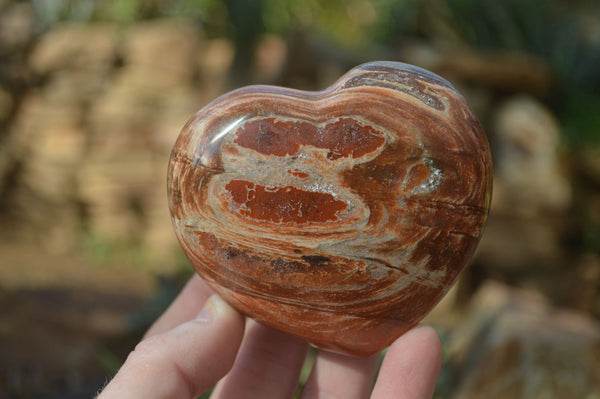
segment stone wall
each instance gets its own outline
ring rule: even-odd
[[[231,45],[225,39],[206,40],[196,26],[182,20],[157,20],[122,29],[112,24],[64,24],[41,36],[28,53],[26,64],[29,86],[20,99],[18,111],[2,138],[6,151],[2,151],[3,203],[10,211],[4,218],[15,226],[13,231],[39,241],[47,249],[54,251],[70,251],[83,233],[107,240],[141,244],[150,250],[153,258],[168,259],[176,246],[166,203],[166,169],[171,146],[186,121],[207,102],[221,94],[233,52]]]

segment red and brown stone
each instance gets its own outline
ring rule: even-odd
[[[441,299],[470,259],[480,238],[489,207],[492,183],[491,158],[483,129],[461,95],[445,80],[424,70],[404,64],[377,61],[354,68],[324,92],[307,92],[268,86],[249,86],[222,96],[197,113],[184,128],[173,149],[168,174],[169,201],[175,229],[181,245],[197,272],[226,300],[242,312],[267,325],[297,335],[318,346],[343,353],[366,355],[379,351],[420,320]]]

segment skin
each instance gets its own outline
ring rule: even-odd
[[[198,276],[192,278],[167,310],[153,325],[142,340],[130,354],[118,373],[99,395],[98,399],[123,398],[194,398],[217,384],[210,398],[292,398],[297,389],[299,375],[308,347],[304,341],[246,319],[215,294]],[[442,351],[439,337],[431,327],[419,325],[401,336],[390,346],[377,376],[380,355],[363,358],[347,356],[324,351],[318,351],[311,374],[301,394],[301,398],[369,398],[376,399],[389,398],[412,399],[431,398],[442,361]]]

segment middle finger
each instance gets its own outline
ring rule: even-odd
[[[367,398],[372,388],[380,359],[380,353],[367,357],[356,357],[343,355],[321,350],[317,356],[315,363],[309,378],[302,392],[301,398],[305,399],[321,397],[352,398]]]
[[[246,325],[246,330],[241,348],[231,371],[217,384],[211,398],[274,398],[291,398],[297,387],[299,375],[307,350],[307,345],[303,340],[262,325],[248,318]]]

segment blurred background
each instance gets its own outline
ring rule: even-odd
[[[166,199],[166,170],[170,149],[182,126],[194,112],[225,91],[247,84],[266,83],[310,90],[324,89],[354,65],[373,60],[398,60],[430,69],[456,84],[484,125],[493,151],[495,173],[494,196],[487,229],[475,258],[453,290],[426,319],[442,336],[446,355],[435,398],[600,398],[600,3],[561,0],[254,0],[0,0],[0,398],[90,398],[115,371],[152,320],[165,308],[192,272],[173,235]]]

